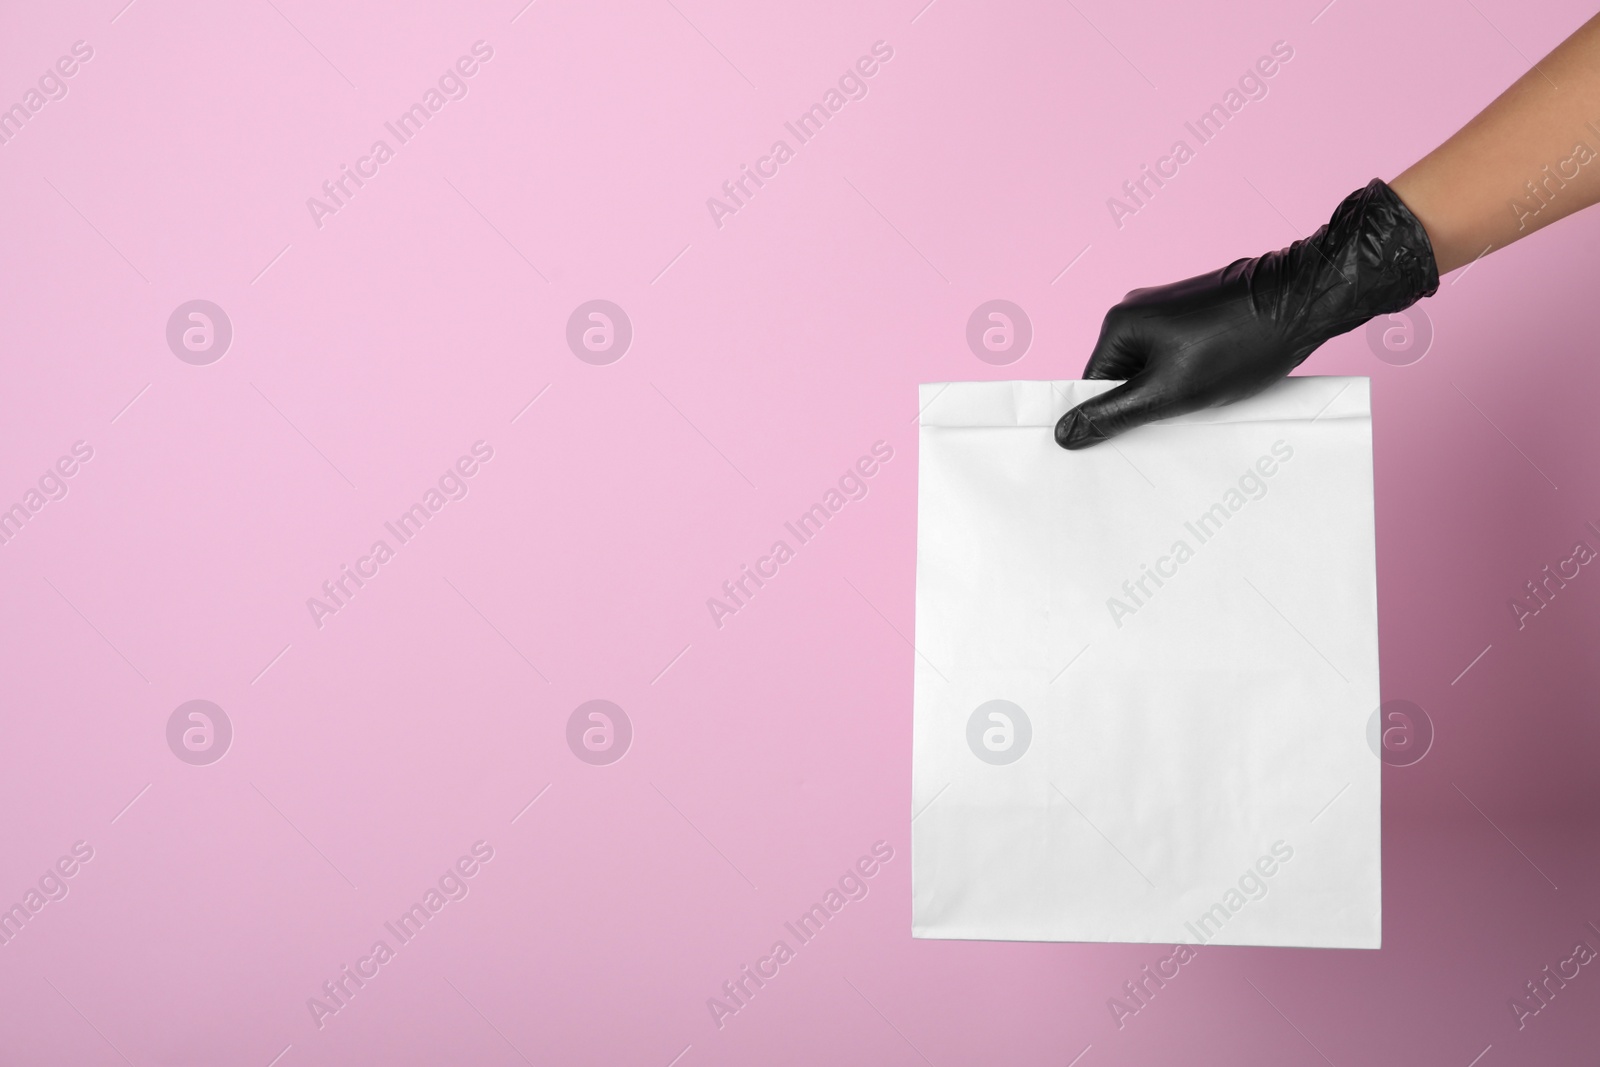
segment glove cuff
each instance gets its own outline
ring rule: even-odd
[[[1302,264],[1315,280],[1315,293],[1307,305],[1308,321],[1316,324],[1313,348],[1329,338],[1352,330],[1378,315],[1395,313],[1438,290],[1439,276],[1431,242],[1421,222],[1384,181],[1376,178],[1340,202],[1327,225],[1299,245]]]
[[[1395,312],[1437,291],[1440,282],[1431,241],[1420,221],[1385,182],[1375,177],[1362,189],[1351,194],[1335,211],[1330,230],[1340,221],[1341,212],[1351,216],[1350,229],[1354,244],[1358,290],[1371,315]]]

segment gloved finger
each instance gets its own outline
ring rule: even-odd
[[[1144,370],[1148,357],[1148,348],[1143,339],[1137,336],[1131,324],[1132,320],[1121,313],[1118,308],[1113,308],[1105,317],[1099,337],[1082,374],[1083,379],[1129,380]]]
[[[1136,427],[1177,413],[1167,395],[1149,377],[1138,377],[1123,383],[1065,413],[1055,426],[1055,441],[1068,451],[1082,449]]]

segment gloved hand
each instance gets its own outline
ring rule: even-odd
[[[1421,223],[1382,180],[1375,179],[1340,203],[1329,222],[1310,237],[1254,259],[1242,259],[1211,273],[1163,286],[1134,290],[1105,315],[1099,339],[1082,375],[1087,379],[1121,379],[1125,382],[1067,412],[1055,426],[1056,443],[1067,449],[1083,448],[1145,423],[1247,398],[1286,375],[1322,343],[1379,315],[1396,312],[1437,291],[1439,278],[1431,244]]]

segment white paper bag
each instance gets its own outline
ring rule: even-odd
[[[1369,379],[1295,376],[1250,400],[1133,430],[1082,452],[1057,447],[1052,427],[1064,411],[1116,384],[1098,381],[948,383],[921,386],[913,778],[913,932],[915,937],[1379,948],[1380,942],[1380,761],[1366,740],[1379,700]]]

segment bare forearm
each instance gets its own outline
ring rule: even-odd
[[[1432,242],[1439,273],[1444,274],[1600,200],[1600,15],[1585,24],[1453,136],[1388,184],[1423,224]]]

